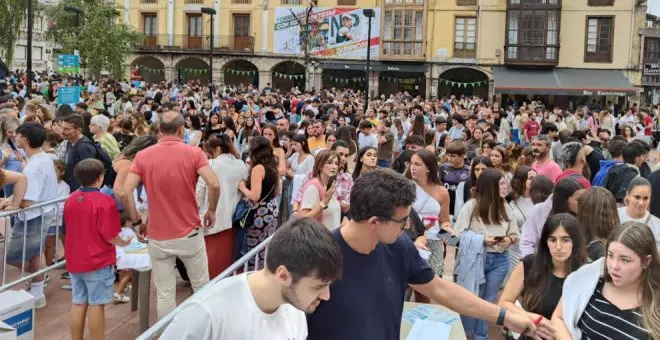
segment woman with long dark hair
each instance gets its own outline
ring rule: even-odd
[[[278,160],[278,175],[283,177],[286,173],[287,165],[287,161],[285,157],[285,153],[284,149],[280,146],[279,141],[279,135],[277,129],[275,125],[271,123],[265,123],[261,130],[261,135],[267,138],[271,142],[271,146],[273,149],[273,151]]]
[[[190,145],[199,146],[202,141],[203,133],[201,130],[201,118],[197,115],[187,115],[186,120],[185,118],[186,127],[189,131]]]
[[[424,117],[422,114],[416,114],[413,120],[412,126],[408,135],[409,136],[413,135],[417,135],[423,138],[424,138],[425,133],[426,129]]]
[[[536,320],[540,315],[545,323],[549,323],[553,312],[562,295],[562,289],[565,278],[580,267],[587,261],[584,238],[578,220],[571,214],[564,213],[555,215],[549,218],[544,227],[536,254],[528,255],[514,269],[499,300],[499,304],[511,312],[525,314]],[[521,307],[516,305],[516,301],[520,301]],[[530,339],[526,336],[518,339]]]
[[[292,156],[288,159],[289,169],[287,172],[287,177],[292,179],[291,192],[297,193],[304,183],[305,180],[314,167],[314,158],[310,152],[307,140],[302,134],[295,134],[291,142],[291,146],[294,152]]]
[[[279,209],[277,199],[279,192],[278,160],[273,151],[272,142],[261,135],[251,138],[249,151],[250,169],[247,181],[241,181],[238,188],[241,193],[254,204],[254,208],[250,210],[243,236],[239,236],[239,256],[244,255],[275,232],[278,226]],[[263,253],[259,257],[264,260]]]
[[[213,134],[218,133],[222,133],[222,120],[221,116],[217,113],[212,113],[209,117],[206,123],[206,125],[204,133],[204,140],[208,140],[209,137]]]
[[[363,174],[367,172],[375,169],[377,164],[377,149],[373,147],[365,147],[359,150],[356,164],[355,169],[353,173],[353,179],[355,180]]]
[[[258,131],[258,127],[257,129],[254,118],[250,117],[245,117],[245,121],[242,128],[239,132],[238,140],[239,152],[242,153],[249,150],[249,146],[248,141],[249,137],[251,137],[253,131]]]
[[[643,340],[660,339],[660,309],[658,295],[660,288],[660,258],[653,234],[649,226],[636,222],[626,222],[614,230],[606,245],[606,257],[585,265],[566,278],[564,285],[563,294],[553,314],[552,323],[556,331],[555,338],[559,340],[578,339],[628,339]]]
[[[469,180],[461,182],[457,185],[453,215],[458,217],[460,210],[466,201],[470,199],[475,191],[478,178],[487,168],[493,168],[492,161],[487,156],[477,156],[471,160],[470,175]]]
[[[536,171],[527,166],[520,166],[515,172],[510,184],[510,193],[511,199],[508,203],[512,210],[515,219],[521,231],[527,218],[531,215],[534,204],[531,198],[530,190],[532,182],[537,175]],[[510,261],[510,269],[514,268],[520,260],[520,250],[518,244],[515,244],[510,247],[509,253]]]
[[[507,251],[510,246],[518,240],[519,230],[511,211],[504,198],[507,188],[507,184],[500,172],[489,167],[479,176],[473,198],[466,202],[460,211],[454,227],[455,232],[461,239],[461,245],[458,252],[456,262],[457,283],[472,291],[485,301],[494,302],[501,286],[509,271],[509,259]],[[485,282],[479,285],[478,291],[474,291],[475,286],[464,286],[469,284],[471,274],[465,273],[462,264],[475,260],[468,258],[485,251],[485,257],[476,260],[485,262],[483,267]],[[486,321],[467,317],[461,317],[466,334],[481,339],[488,339],[488,325]],[[483,244],[475,244],[479,239]]]
[[[335,194],[336,180],[333,183],[333,177],[338,175],[339,167],[339,161],[338,156],[333,150],[322,150],[316,157],[310,180],[303,187],[303,194],[300,206],[300,211],[302,216],[314,218],[320,221],[324,226],[330,230],[339,228],[341,221],[341,206]]]
[[[355,167],[356,159],[358,150],[356,140],[355,133],[355,129],[349,125],[339,127],[336,133],[337,139],[342,141],[348,146],[349,150],[349,155],[346,162],[347,166],[347,171],[353,174]]]
[[[222,118],[222,123],[223,133],[229,136],[231,141],[235,144],[235,140],[238,135],[238,132],[234,121],[231,116],[226,116]]]

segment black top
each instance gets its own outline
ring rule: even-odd
[[[96,149],[92,141],[84,136],[80,138],[76,144],[72,144],[71,142],[67,143],[65,160],[66,159],[67,168],[65,173],[63,179],[69,186],[72,192],[78,189],[80,185],[74,176],[74,168],[77,163],[85,159],[96,157]]]
[[[541,315],[547,319],[551,319],[554,311],[562,295],[562,291],[564,280],[564,278],[557,277],[550,272],[551,278],[550,288],[548,289],[541,299],[537,307],[532,310],[528,310],[528,312],[535,313]],[[534,263],[534,254],[525,257],[522,261],[525,275],[524,284],[525,288],[532,283],[528,284],[528,272],[529,274]],[[523,288],[522,294],[525,295],[525,289]]]
[[[370,254],[362,254],[355,251],[347,244],[338,228],[331,232],[340,246],[344,263],[341,279],[330,285],[330,300],[321,302],[314,313],[307,316],[308,324],[308,340],[398,340],[400,336],[400,328],[405,294],[409,284],[422,284],[430,282],[435,276],[433,271],[421,257],[408,236],[401,234],[393,244],[378,243]]]
[[[582,332],[582,339],[598,340],[613,339],[651,340],[650,332],[644,328],[642,321],[642,316],[641,311],[637,308],[625,310],[621,310],[617,307],[609,302],[602,294],[602,290],[604,283],[603,279],[600,279],[586,308],[580,318],[578,325]]]
[[[130,144],[135,137],[136,136],[132,135],[124,134],[120,132],[118,133],[113,134],[113,137],[117,140],[118,144],[119,142],[120,150],[123,150],[126,146]]]
[[[260,196],[259,201],[268,201],[275,197],[275,185],[277,184],[278,178],[277,174],[272,173],[267,169],[266,169],[264,178],[262,182],[262,187]]]
[[[587,251],[589,258],[591,261],[595,261],[599,259],[604,256],[605,252],[605,246],[603,242],[599,240],[595,240],[590,242],[587,246]]]
[[[593,150],[590,154],[586,156],[586,160],[588,165],[590,169],[590,178],[588,178],[589,182],[591,182],[596,174],[600,169],[600,161],[605,159],[601,151],[597,148],[593,148]]]

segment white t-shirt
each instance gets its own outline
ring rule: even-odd
[[[33,202],[35,204],[55,199],[58,197],[58,182],[53,160],[46,152],[40,152],[27,159],[27,163],[22,173],[27,177],[27,188],[24,196],[24,200]],[[42,215],[42,209],[37,208],[29,210],[23,213],[18,214],[19,219],[23,221],[33,219]],[[43,208],[43,214],[49,214],[55,210],[55,205],[48,205]],[[51,223],[50,219],[47,223]]]
[[[360,149],[369,146],[376,148],[378,148],[378,140],[376,136],[377,135],[372,134],[367,136],[360,132],[358,136],[358,145]]]
[[[304,340],[308,336],[305,313],[288,304],[281,305],[273,314],[267,314],[260,310],[255,301],[247,281],[247,273],[245,273],[224,279],[212,286],[204,288],[202,292],[193,296],[183,304],[182,309],[159,338],[165,340],[222,340],[226,339],[255,340],[267,339],[272,340]]]
[[[635,219],[629,216],[626,211],[626,207],[619,207],[618,210],[618,214],[620,221],[622,224],[629,221],[632,221],[647,225],[651,230],[655,238],[657,248],[660,252],[660,219],[653,215],[650,215],[650,212],[646,212],[646,213],[643,217],[639,219]]]
[[[341,207],[334,194],[327,208],[322,211],[322,219],[324,226],[330,230],[333,230],[339,227],[341,223]],[[313,185],[309,185],[303,194],[301,205],[301,209],[313,209],[320,204],[321,200],[318,189]]]

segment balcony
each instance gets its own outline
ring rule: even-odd
[[[158,2],[158,0],[140,0],[140,4],[157,4]]]
[[[532,66],[555,66],[558,64],[559,46],[557,45],[540,46],[518,45],[505,45],[505,63],[509,65]]]
[[[184,3],[185,4],[204,4],[204,0],[185,0]]]
[[[160,35],[152,35],[144,36],[143,40],[135,48],[145,51],[162,50],[204,50],[208,51],[210,39],[208,35],[201,36],[171,35],[162,34]],[[245,37],[231,36],[213,36],[213,50],[219,52],[252,53],[254,50],[254,37],[250,36]]]
[[[252,1],[250,0],[231,0],[231,4],[252,4]]]
[[[477,6],[477,0],[456,0],[457,7],[458,6]]]

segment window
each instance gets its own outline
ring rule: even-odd
[[[32,47],[32,60],[43,60],[43,55],[42,57],[43,49],[44,48],[36,46],[38,47]]]
[[[338,0],[337,3],[338,6],[356,6],[356,0]]]
[[[544,62],[556,63],[558,57],[559,43],[558,39],[559,35],[559,20],[560,10],[542,10],[535,9],[531,10],[507,10],[507,36],[506,53],[505,57],[510,60],[525,62]]]
[[[384,22],[383,49],[383,55],[388,56],[401,55],[423,57],[423,35],[424,13],[422,9],[417,10],[413,9],[385,9],[383,18]],[[406,0],[411,2],[414,0]]]
[[[587,17],[587,25],[585,53],[585,62],[601,62],[612,63],[613,31],[613,17]]]
[[[24,45],[17,45],[15,49],[15,59],[20,60],[25,60],[26,58],[26,46]]]
[[[477,4],[477,0],[457,0],[457,5],[460,6],[476,6]]]
[[[588,6],[613,6],[614,4],[614,0],[588,0]]]
[[[656,38],[646,37],[644,40],[644,64],[655,64],[660,63],[660,38]],[[643,74],[642,79],[642,84],[647,84],[655,86],[660,85],[660,74]]]
[[[476,17],[457,17],[455,20],[455,29],[454,52],[454,57],[461,58],[474,58],[476,55]]]
[[[158,31],[157,15],[152,13],[148,13],[150,14],[143,14],[143,32],[145,36],[152,36],[157,35]]]

